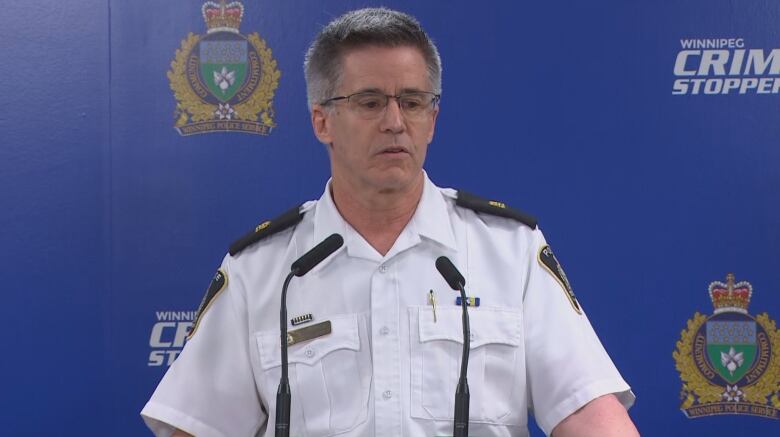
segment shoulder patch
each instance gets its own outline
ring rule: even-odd
[[[302,219],[304,214],[301,210],[301,204],[291,209],[274,219],[265,221],[258,225],[251,231],[230,245],[229,250],[230,255],[234,256],[249,246],[263,239],[275,234],[299,223]]]
[[[517,220],[533,229],[537,228],[537,222],[536,218],[523,212],[506,205],[502,202],[485,199],[475,195],[460,190],[457,192],[456,205],[476,211],[488,214]]]
[[[209,308],[211,303],[226,287],[228,280],[227,276],[222,269],[219,269],[214,276],[207,290],[205,295],[198,308],[192,328],[187,337],[188,341],[194,335],[199,325],[200,319]]]
[[[562,267],[552,251],[549,245],[545,245],[539,250],[538,259],[540,263],[556,280],[562,287],[573,308],[578,314],[582,314],[580,306],[575,295],[568,279]]]

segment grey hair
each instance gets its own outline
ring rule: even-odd
[[[304,70],[307,87],[307,96],[309,109],[333,96],[339,84],[342,56],[348,50],[372,45],[386,47],[410,46],[419,49],[426,61],[430,83],[434,93],[441,94],[441,60],[436,46],[424,31],[418,21],[410,15],[385,8],[366,8],[349,12],[333,20],[321,30],[308,49],[304,61]]]

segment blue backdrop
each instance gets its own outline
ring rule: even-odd
[[[732,272],[755,287],[749,313],[780,317],[780,150],[779,95],[744,82],[751,78],[773,80],[779,76],[778,2],[683,1],[670,3],[603,1],[593,3],[404,1],[387,0],[384,4],[416,15],[438,45],[444,64],[442,108],[426,168],[433,181],[491,197],[537,215],[602,341],[639,399],[630,413],[644,435],[780,435],[778,421],[742,415],[688,419],[680,412],[681,381],[671,354],[693,312],[713,313],[706,286]],[[0,309],[3,384],[0,399],[0,434],[12,436],[148,435],[138,413],[181,346],[181,337],[229,243],[258,223],[320,193],[329,173],[326,153],[310,131],[302,70],[303,52],[320,27],[342,12],[371,4],[364,1],[246,0],[241,34],[258,33],[271,49],[281,75],[273,100],[275,126],[268,136],[220,132],[182,137],[174,128],[176,103],[167,74],[187,33],[206,34],[199,1],[83,0],[74,4],[46,0],[4,6],[0,16],[0,233],[4,299]],[[766,63],[719,75],[717,65],[703,64],[704,52],[686,57],[682,74],[674,68],[686,41],[731,39],[722,50],[762,50]],[[701,80],[696,94],[691,81],[685,94],[673,94],[675,80]],[[720,89],[728,78],[739,80],[727,94]]]

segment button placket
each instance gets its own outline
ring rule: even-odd
[[[379,328],[374,330],[374,339],[372,348],[374,355],[372,362],[374,371],[375,435],[401,435],[400,420],[402,410],[400,396],[396,396],[400,389],[400,347],[398,333],[399,292],[393,272],[393,265],[385,263],[378,266],[371,280],[371,312],[372,324]]]

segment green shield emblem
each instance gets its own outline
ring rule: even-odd
[[[706,323],[707,345],[707,354],[711,364],[721,377],[729,383],[733,384],[740,380],[750,369],[756,357],[756,322],[743,320],[711,320]]]
[[[207,87],[213,96],[223,102],[229,101],[239,90],[246,79],[247,67],[247,41],[243,39],[209,39],[199,42],[200,75],[201,80]]]

